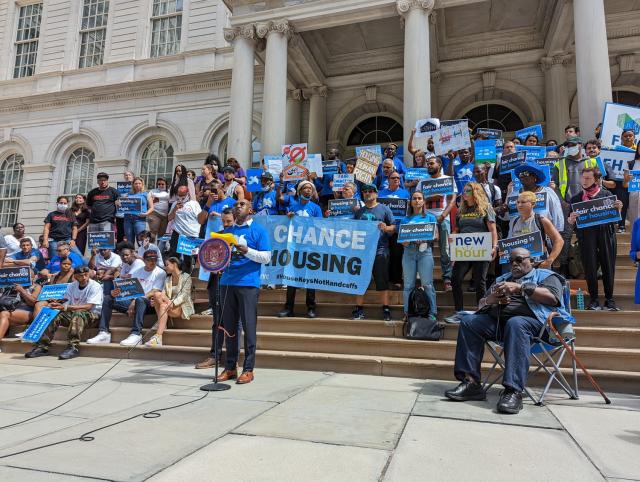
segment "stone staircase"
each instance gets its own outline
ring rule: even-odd
[[[392,313],[396,321],[383,322],[376,292],[368,291],[365,296],[366,320],[349,320],[354,297],[330,292],[317,292],[317,318],[312,320],[305,317],[278,318],[274,315],[284,306],[285,290],[262,290],[260,295],[258,337],[257,367],[328,371],[451,380],[457,333],[457,325],[445,326],[443,339],[437,342],[405,340],[402,335],[402,291],[391,291]],[[573,310],[576,316],[577,354],[605,389],[628,393],[640,393],[640,307],[634,304],[635,269],[629,258],[629,234],[619,235],[615,300],[624,311],[616,312]],[[82,355],[101,357],[153,359],[194,362],[208,356],[211,339],[211,317],[196,315],[189,320],[175,320],[164,334],[164,346],[155,348],[137,347],[133,351],[117,344],[129,334],[131,322],[125,315],[114,314],[112,321],[112,344],[90,345],[82,343]],[[441,291],[440,272],[437,259],[435,271],[439,319],[453,312],[452,294]],[[193,296],[198,313],[207,307],[207,296],[204,283],[197,281]],[[14,338],[2,339],[2,350],[6,352],[26,352],[30,346]],[[57,353],[65,347],[66,329],[60,329],[51,352]],[[475,303],[475,293],[465,292],[465,306],[471,308]],[[145,332],[154,324],[155,316],[146,316]],[[573,280],[572,288],[585,287],[583,280]],[[304,304],[298,304],[295,311],[299,314],[307,313]],[[297,302],[304,303],[304,292],[298,292]],[[95,334],[96,328],[85,331],[87,339]],[[588,389],[588,382],[582,378],[581,386]],[[485,356],[485,363],[492,361]]]

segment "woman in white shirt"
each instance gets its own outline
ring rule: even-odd
[[[180,186],[177,191],[177,200],[172,207],[168,216],[168,220],[173,223],[173,230],[170,240],[170,256],[182,258],[185,272],[191,272],[192,256],[186,255],[178,254],[177,249],[178,241],[180,236],[192,238],[198,238],[201,226],[197,219],[201,209],[200,204],[194,200],[190,200],[187,186]]]
[[[156,181],[156,188],[149,191],[153,200],[153,212],[147,216],[147,222],[149,227],[149,231],[152,233],[154,242],[165,234],[168,222],[167,217],[169,209],[169,199],[170,195],[167,189],[167,181],[163,178],[158,178]]]

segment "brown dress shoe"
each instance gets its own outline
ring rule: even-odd
[[[246,384],[252,382],[254,378],[253,371],[244,371],[238,378],[236,382],[236,384]]]
[[[195,367],[197,369],[205,369],[214,368],[215,364],[215,359],[211,357],[209,357],[204,360],[196,364]]]
[[[237,371],[235,370],[225,370],[220,374],[218,375],[217,382],[223,382],[229,380],[236,379],[237,377]]]

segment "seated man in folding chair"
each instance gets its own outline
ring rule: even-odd
[[[503,378],[504,389],[497,404],[498,413],[517,414],[522,408],[522,393],[525,388],[528,375],[531,345],[533,339],[539,336],[549,314],[556,311],[565,319],[573,319],[564,305],[563,294],[564,279],[553,271],[534,268],[529,250],[517,248],[510,253],[511,272],[499,277],[487,292],[487,296],[480,301],[480,308],[476,313],[464,316],[461,321],[458,335],[454,371],[455,377],[462,382],[455,388],[445,392],[446,397],[454,401],[485,400],[486,394],[481,382],[480,372],[486,340],[504,342],[505,364]]]

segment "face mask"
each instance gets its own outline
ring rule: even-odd
[[[67,210],[68,206],[67,204],[57,204],[57,207],[58,211],[63,212]]]
[[[567,155],[573,157],[577,156],[580,152],[580,146],[576,145],[578,146],[567,147],[565,151]]]
[[[270,186],[268,185],[266,186],[262,186],[261,188],[262,192],[266,192],[270,191]]]
[[[311,200],[311,196],[309,196],[301,195],[301,198],[306,201],[310,201]]]

